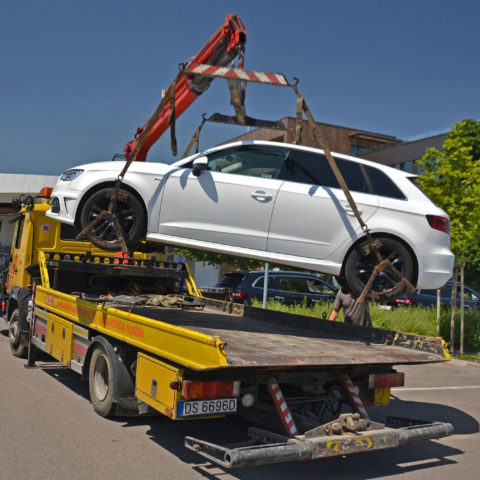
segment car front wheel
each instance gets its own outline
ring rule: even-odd
[[[368,246],[368,240],[361,241],[350,251],[345,260],[344,269],[343,280],[350,289],[355,297],[358,297],[363,291],[375,267],[379,262],[374,252],[367,252],[364,248]],[[379,250],[382,258],[390,261],[394,268],[412,284],[416,283],[414,261],[410,252],[401,242],[393,238],[381,236],[374,238],[381,243]],[[392,269],[387,267],[378,274],[375,278],[372,289],[377,301],[384,302],[393,299],[406,291],[406,285],[403,283],[399,284],[400,278]],[[368,294],[367,298],[372,299],[372,294]]]
[[[111,188],[104,188],[93,193],[87,200],[83,206],[80,216],[80,221],[82,230],[96,222],[91,228],[87,236],[90,241],[100,248],[111,251],[117,251],[121,249],[121,241],[112,219],[104,214],[102,218],[98,219],[99,215],[108,210],[110,203],[113,187]],[[133,194],[123,189],[119,189],[118,194],[118,199],[116,202],[112,213],[115,215],[119,226],[127,247],[132,248],[136,246],[142,237],[146,229],[146,222],[145,215],[140,200]]]

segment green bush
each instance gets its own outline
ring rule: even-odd
[[[475,353],[480,352],[480,311],[477,309],[465,309],[464,332],[464,352]],[[448,309],[442,310],[440,326],[440,336],[445,339],[450,339],[450,331],[451,311]],[[460,313],[458,309],[455,319],[455,334],[454,343],[455,351],[458,351],[460,346]]]
[[[370,310],[373,326],[377,328],[397,331],[427,336],[436,336],[436,308],[430,307],[417,307],[413,306],[396,308],[389,311],[380,305],[370,304]],[[465,324],[464,347],[465,352],[474,353],[480,352],[480,310],[468,308],[465,312]],[[267,309],[302,315],[311,316],[319,318],[328,318],[333,307],[333,303],[316,304],[313,308],[307,307],[306,303],[289,306],[270,300],[267,305]],[[440,336],[448,342],[450,338],[450,319],[451,313],[450,309],[446,308],[441,310],[440,327]],[[455,321],[455,350],[459,351],[460,341],[460,314],[458,310]],[[262,308],[262,303],[254,300],[252,307]],[[343,321],[343,314],[339,313],[338,321]]]

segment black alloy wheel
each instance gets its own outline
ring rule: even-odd
[[[96,221],[101,213],[105,212],[103,217],[92,227],[88,235],[89,240],[100,248],[110,251],[117,251],[121,249],[121,242],[112,218],[105,214],[109,208],[113,186],[112,188],[104,188],[92,194],[85,203],[81,212],[80,220],[82,230]],[[133,194],[123,189],[119,189],[118,195],[119,197],[112,212],[116,217],[127,247],[132,248],[136,246],[141,239],[146,229],[146,224],[145,215],[140,200]]]
[[[372,290],[377,300],[383,302],[390,300],[400,295],[407,289],[405,283],[399,284],[403,275],[410,283],[414,284],[416,280],[415,276],[414,261],[410,252],[403,243],[393,238],[387,237],[375,237],[381,244],[379,250],[383,259],[388,259],[395,269],[400,275],[396,274],[393,269],[387,268],[378,273],[374,281]],[[379,262],[375,253],[371,252],[367,253],[364,248],[368,245],[368,241],[364,240],[355,246],[348,254],[345,262],[343,280],[350,289],[355,297],[358,297],[363,291],[375,267]],[[371,299],[372,295],[369,294],[367,298]]]

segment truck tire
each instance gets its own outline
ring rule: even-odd
[[[368,244],[368,240],[360,241],[348,254],[344,266],[344,271],[342,277],[342,283],[347,285],[352,292],[353,296],[358,297],[362,292],[369,279],[374,268],[378,263],[376,256],[372,253],[367,255],[363,249]],[[380,236],[375,238],[381,242],[380,252],[383,258],[389,260],[392,264],[410,283],[415,284],[416,280],[415,275],[414,260],[409,250],[399,241],[393,238]],[[382,294],[376,298],[378,301],[383,302],[396,298],[406,290],[406,286],[402,284],[398,286],[391,291],[387,292],[399,282],[390,271],[387,269],[378,274],[373,283],[373,291],[379,293],[385,291],[386,293]],[[371,300],[371,294],[366,297]]]
[[[146,230],[146,221],[144,211],[140,200],[133,194],[123,189],[119,189],[119,195],[124,198],[117,201],[114,211],[120,225],[127,247],[134,248],[140,241]],[[111,193],[113,187],[99,189],[91,195],[84,204],[80,214],[80,221],[82,230],[91,224],[98,216],[103,211],[107,211],[110,203]],[[117,251],[121,249],[121,243],[118,238],[112,223],[107,219],[102,219],[91,230],[89,236],[89,240],[100,248],[110,251]]]
[[[21,337],[20,321],[20,317],[19,310],[15,309],[12,314],[9,321],[9,340],[10,346],[12,353],[15,357],[23,358],[27,357],[28,350],[28,346],[22,344]]]
[[[114,378],[111,360],[105,349],[100,345],[95,346],[90,360],[89,371],[89,392],[92,405],[96,413],[103,417],[112,416],[116,409],[116,404],[113,400]]]

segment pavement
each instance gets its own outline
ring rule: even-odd
[[[478,478],[480,467],[480,365],[464,361],[452,361],[440,364],[401,366],[397,369],[406,373],[406,387],[393,389],[391,406],[369,409],[371,416],[380,421],[390,415],[452,423],[456,432],[450,437],[402,446],[396,449],[307,462],[292,462],[226,471],[204,460],[183,446],[183,436],[189,435],[223,444],[246,437],[247,423],[235,417],[213,420],[174,422],[164,417],[105,419],[95,414],[88,399],[88,387],[77,374],[61,366],[46,355],[39,355],[36,369],[25,369],[25,361],[11,356],[5,324],[0,319],[0,410],[2,414],[0,425],[0,480],[61,479],[77,480],[90,479],[157,479],[260,480],[301,478],[305,480],[332,479],[421,479],[450,480],[455,477],[467,480]]]

